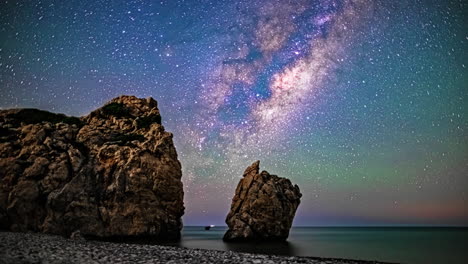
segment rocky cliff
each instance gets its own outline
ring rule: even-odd
[[[181,168],[172,139],[172,134],[164,130],[156,101],[152,98],[140,99],[133,96],[122,96],[112,100],[83,118],[69,117],[35,109],[16,109],[0,111],[0,228],[17,231],[35,231],[69,236],[77,231],[84,236],[107,238],[147,237],[161,239],[179,239],[182,225],[181,218],[184,212],[183,199],[183,188],[181,180]]]
[[[259,172],[259,161],[257,161],[246,169],[236,189],[230,211],[227,215],[226,222],[229,228],[223,239],[227,241],[259,240],[282,241],[287,239],[293,220],[296,210],[300,202],[301,193],[297,185],[293,186],[289,179],[279,177],[275,175],[271,175],[265,171]]]

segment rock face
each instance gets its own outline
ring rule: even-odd
[[[256,161],[246,169],[236,189],[230,211],[227,216],[226,221],[229,229],[224,236],[224,241],[236,241],[257,240],[282,241],[287,240],[296,210],[300,202],[301,193],[297,185],[293,186],[289,179],[279,177],[275,175],[271,175],[265,171],[259,172],[259,161]]]
[[[182,226],[181,217],[184,213],[181,168],[172,139],[173,135],[164,130],[156,101],[152,98],[140,99],[133,96],[122,96],[112,100],[104,106],[81,118],[69,117],[35,109],[16,109],[0,111],[0,228],[15,231],[35,231],[69,236],[77,233],[85,237],[110,238],[127,238],[142,237],[160,239],[179,239]]]

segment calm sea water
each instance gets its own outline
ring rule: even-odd
[[[429,263],[468,263],[468,228],[437,228],[361,227],[292,227],[287,243],[224,243],[222,239],[227,227],[215,227],[208,231],[201,227],[188,226],[183,229],[181,242],[173,245],[191,248],[197,248],[268,254],[299,256],[307,256],[384,261],[388,262],[424,264]]]

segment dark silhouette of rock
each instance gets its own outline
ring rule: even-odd
[[[289,179],[279,177],[275,175],[271,175],[265,171],[259,172],[259,161],[256,161],[246,169],[236,189],[230,211],[227,216],[226,221],[229,229],[224,236],[224,241],[240,241],[257,240],[282,241],[287,240],[296,210],[300,202],[301,193],[297,185],[293,186]]]
[[[112,100],[104,106],[81,118],[69,117],[35,109],[16,109],[0,111],[0,228],[15,231],[33,231],[65,235],[78,234],[84,237],[109,238],[133,238],[142,237],[160,239],[179,239],[182,226],[181,217],[184,211],[181,168],[172,139],[173,135],[164,130],[156,101],[152,98],[140,99],[133,96],[121,96]]]

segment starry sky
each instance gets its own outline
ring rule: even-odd
[[[293,225],[468,225],[468,3],[463,0],[409,0],[395,1],[373,0],[219,0],[126,1],[84,0],[78,1],[46,0],[42,1],[0,0],[0,108],[31,107],[78,116],[85,115],[114,97],[124,94],[156,98],[166,129],[172,132],[183,170],[186,211],[184,225],[223,224],[238,182],[244,169],[255,160],[261,160],[261,169],[288,178],[300,186],[303,197]]]

